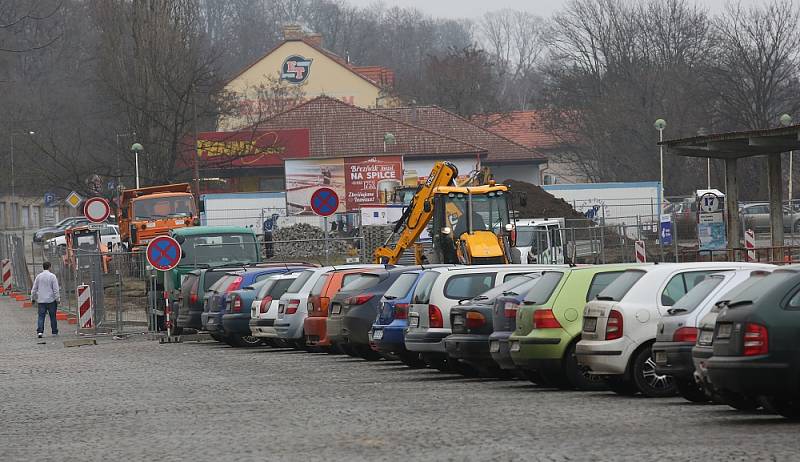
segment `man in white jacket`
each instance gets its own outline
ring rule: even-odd
[[[49,314],[52,335],[58,335],[58,325],[56,317],[57,306],[60,301],[60,293],[57,278],[53,273],[49,271],[51,266],[50,262],[44,262],[42,271],[35,278],[31,292],[31,298],[38,303],[38,311],[37,334],[38,338],[42,338],[44,333],[44,328],[45,316]]]

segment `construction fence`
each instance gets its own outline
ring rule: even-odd
[[[32,279],[28,267],[26,252],[25,237],[25,232],[21,230],[19,231],[10,231],[0,232],[0,261],[7,262],[4,266],[10,269],[10,280],[2,282],[10,285],[11,290],[23,293],[29,293],[32,286]]]

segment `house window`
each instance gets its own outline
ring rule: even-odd
[[[558,178],[553,175],[548,174],[544,174],[544,176],[543,181],[544,185],[553,185],[558,183]]]

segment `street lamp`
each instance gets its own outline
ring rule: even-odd
[[[789,161],[789,180],[788,187],[789,205],[790,209],[793,209],[793,150],[790,150]],[[784,114],[780,116],[779,120],[782,126],[786,127],[792,124],[792,117],[788,114]]]
[[[665,200],[664,195],[664,182],[663,145],[659,144],[660,156],[660,174],[661,196],[661,201],[660,208],[662,215],[664,210],[664,204]],[[659,131],[659,143],[663,142],[663,131],[667,125],[666,121],[660,118],[655,121],[654,125],[655,129]]]
[[[10,183],[12,200],[15,195],[15,186],[14,163],[14,136],[19,135],[26,135],[30,136],[35,135],[35,131],[28,131],[27,133],[23,132],[13,133],[10,134],[10,169],[11,179]]]
[[[135,163],[136,185],[137,190],[140,188],[139,173],[139,169],[138,156],[141,151],[143,151],[143,146],[139,143],[134,143],[131,147],[131,151],[133,151],[135,155]]]

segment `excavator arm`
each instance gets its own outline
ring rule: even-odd
[[[453,185],[459,172],[453,163],[442,161],[435,164],[425,183],[420,185],[411,202],[396,224],[392,234],[385,242],[383,246],[376,249],[374,254],[376,263],[391,264],[396,264],[404,251],[413,245],[422,233],[433,216],[433,202],[434,191],[437,187]],[[387,245],[399,234],[398,242],[393,246]]]

